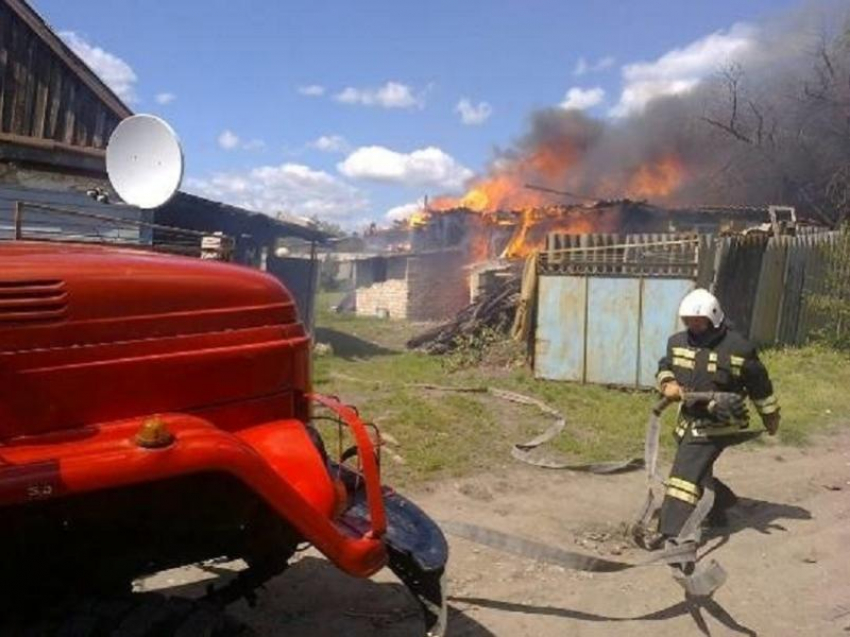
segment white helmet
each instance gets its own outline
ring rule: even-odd
[[[681,302],[679,309],[679,318],[692,317],[704,317],[709,319],[716,329],[722,324],[725,316],[718,300],[714,295],[704,289],[695,289],[685,296]]]

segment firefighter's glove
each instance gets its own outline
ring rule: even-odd
[[[729,392],[715,392],[707,407],[708,412],[722,422],[735,422],[746,421],[748,417],[746,405],[744,398],[738,394]]]
[[[678,382],[674,380],[670,380],[661,387],[661,392],[664,397],[665,398],[671,401],[677,401],[682,399],[682,392],[681,387]]]

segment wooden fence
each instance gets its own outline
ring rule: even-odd
[[[779,341],[798,344],[815,337],[838,341],[846,341],[850,333],[850,286],[850,232],[837,233],[831,233],[827,239],[815,244],[814,254],[807,260],[799,285],[803,301],[797,322],[798,328],[795,341]]]
[[[699,255],[709,241],[708,236],[691,233],[615,234],[596,233],[579,235],[554,232],[547,235],[546,248],[541,252],[538,268],[540,274],[646,277],[663,278],[687,278],[698,279]]]
[[[849,300],[847,262],[849,254],[847,236],[836,232],[823,232],[793,237],[726,237],[714,241],[714,271],[712,289],[721,301],[728,317],[739,330],[759,345],[801,345],[824,329],[847,330],[841,319],[829,310],[837,302]]]
[[[639,234],[627,235],[550,233],[539,260],[539,274],[546,275],[692,279],[697,286],[709,288],[718,296],[730,320],[738,330],[760,345],[800,345],[817,336],[839,339],[850,334],[850,233],[830,232],[813,232],[795,236],[770,237],[763,235],[720,237],[690,234]]]

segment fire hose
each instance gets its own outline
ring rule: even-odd
[[[440,521],[441,527],[450,534],[504,552],[573,570],[595,572],[616,572],[658,564],[667,564],[675,567],[672,571],[674,579],[682,586],[688,598],[703,598],[711,596],[727,579],[726,571],[714,560],[700,562],[697,551],[701,538],[701,524],[711,510],[714,503],[714,489],[708,484],[677,537],[666,540],[664,548],[648,559],[635,563],[605,559],[574,552],[476,525],[451,521]],[[536,460],[529,457],[530,451],[558,435],[565,428],[565,419],[561,413],[536,399],[499,389],[487,388],[488,393],[506,400],[535,406],[557,420],[542,434],[527,443],[515,445],[511,453],[517,459],[540,467],[586,471],[599,474],[607,474],[645,467],[647,475],[647,496],[633,526],[645,532],[661,503],[655,494],[655,486],[663,482],[657,471],[661,415],[671,402],[664,397],[653,407],[647,425],[643,459],[637,459],[580,465],[558,462]],[[716,393],[690,393],[684,399],[690,403],[711,401],[724,398]],[[436,386],[423,386],[424,388],[446,390],[451,388]]]
[[[441,527],[447,533],[496,550],[525,558],[552,564],[571,570],[594,572],[618,572],[658,564],[668,564],[674,567],[672,576],[683,588],[688,598],[697,599],[711,596],[726,580],[726,573],[714,559],[701,563],[697,551],[701,536],[701,524],[711,510],[714,502],[714,490],[708,485],[676,538],[668,539],[663,548],[646,560],[635,563],[599,558],[575,552],[472,524],[447,520],[438,521]],[[577,464],[533,458],[530,452],[562,433],[566,425],[566,420],[562,413],[537,399],[513,392],[491,387],[455,387],[421,383],[404,385],[434,391],[469,393],[486,393],[511,402],[533,406],[555,419],[554,423],[541,434],[529,441],[515,444],[512,449],[512,456],[518,460],[538,467],[587,472],[604,475],[645,468],[647,476],[647,496],[633,526],[644,533],[660,504],[660,499],[655,497],[655,486],[663,482],[657,471],[661,414],[673,402],[663,397],[652,409],[647,424],[643,457],[617,461]],[[692,393],[683,398],[688,402],[712,401],[720,395],[715,393]],[[351,381],[369,382],[340,374],[334,374],[339,378]]]

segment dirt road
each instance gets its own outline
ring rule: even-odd
[[[845,429],[802,450],[769,445],[753,450],[728,449],[718,464],[718,473],[743,499],[732,512],[729,536],[711,539],[705,548],[720,545],[713,555],[729,573],[729,582],[715,594],[716,604],[699,612],[711,635],[820,636],[850,635],[850,430]],[[619,635],[664,637],[701,634],[666,567],[652,567],[611,574],[578,573],[513,557],[451,537],[449,636],[459,637],[512,636],[546,637]],[[466,521],[578,551],[635,561],[646,555],[622,541],[621,524],[632,517],[643,494],[643,474],[598,477],[514,466],[505,473],[434,484],[412,495],[436,519]],[[381,574],[369,583],[342,576],[313,553],[301,557],[288,572],[270,583],[253,610],[240,602],[232,611],[263,636],[310,637],[337,636],[416,637],[422,633],[415,604],[390,574]],[[185,572],[170,576],[169,584],[181,584],[194,576]]]

